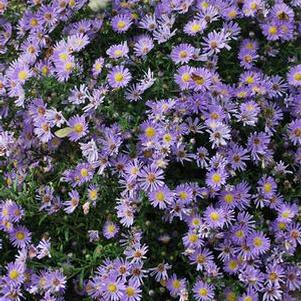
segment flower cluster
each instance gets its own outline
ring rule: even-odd
[[[299,200],[301,196],[301,55],[300,47],[301,17],[301,1],[227,0],[168,0],[150,1],[128,0],[29,0],[25,2],[0,0],[0,54],[4,59],[0,67],[0,224],[0,262],[3,267],[0,272],[0,301],[34,300],[53,301],[71,300],[130,301],[167,299],[206,301],[212,300],[243,301],[291,301],[300,299],[301,281],[300,255],[301,231]]]

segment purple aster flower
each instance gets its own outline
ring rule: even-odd
[[[70,200],[65,202],[64,203],[63,205],[65,206],[64,210],[67,214],[71,214],[77,207],[79,203],[79,194],[76,190],[72,190],[72,191],[68,193]]]
[[[214,228],[222,228],[225,223],[225,212],[223,209],[219,208],[216,209],[211,206],[208,206],[204,213],[204,218],[209,227]]]
[[[203,47],[203,53],[210,56],[214,54],[218,54],[224,47],[228,50],[232,49],[231,48],[228,44],[229,38],[229,33],[228,33],[224,31],[217,32],[215,30],[211,31],[205,39],[204,37],[204,42],[202,43]]]
[[[132,24],[132,19],[131,15],[127,14],[119,14],[115,16],[114,16],[111,21],[111,25],[114,31],[121,33],[125,32],[129,29]]]
[[[248,288],[246,293],[243,294],[242,297],[239,298],[238,301],[258,301],[258,296],[257,292],[253,289],[252,288]]]
[[[212,284],[208,284],[199,279],[200,280],[197,280],[192,289],[194,298],[198,301],[202,301],[213,300],[214,296],[214,287]]]
[[[64,292],[64,291],[66,287],[66,279],[64,275],[58,270],[54,270],[56,271],[50,272],[46,275],[46,285],[45,287],[49,292],[53,293]]]
[[[129,49],[126,41],[124,42],[119,44],[115,44],[109,47],[106,52],[109,57],[113,59],[117,59],[129,57],[128,56]]]
[[[153,49],[154,45],[153,40],[150,36],[145,34],[146,35],[141,35],[137,37],[136,38],[135,44],[134,47],[134,51],[135,55],[139,57],[143,57],[145,56]]]
[[[138,282],[132,279],[130,279],[127,285],[125,285],[124,293],[124,297],[123,297],[125,301],[137,301],[141,300],[142,296],[142,291]]]
[[[13,246],[21,249],[26,247],[31,241],[31,234],[28,230],[28,229],[23,226],[18,226],[13,229],[13,230],[9,235],[10,240]]]
[[[168,275],[167,271],[171,269],[171,265],[170,265],[167,263],[162,262],[158,266],[149,269],[150,275],[151,277],[155,276],[155,280],[158,282],[163,281],[161,280],[166,280],[168,279]]]
[[[280,33],[281,35],[280,29],[276,22],[270,22],[272,23],[268,23],[262,24],[262,31],[264,35],[265,35],[268,40],[273,41],[278,40],[280,37]]]
[[[191,86],[191,82],[192,78],[191,78],[193,70],[193,68],[189,66],[181,66],[177,71],[177,72],[174,77],[176,83],[177,83],[181,90],[185,90],[190,88]]]
[[[76,141],[80,139],[82,137],[86,135],[88,129],[88,125],[87,124],[84,116],[79,116],[77,115],[72,117],[68,120],[68,124],[71,129],[70,133],[68,136],[71,141]]]
[[[250,135],[248,139],[248,147],[251,152],[252,157],[256,160],[260,160],[260,156],[264,156],[267,153],[268,149],[268,144],[270,143],[270,139],[269,135],[263,132],[258,132],[260,133],[255,132]]]
[[[185,43],[183,43],[173,48],[173,49],[170,56],[174,63],[179,64],[185,64],[189,62],[191,60],[195,50],[195,48],[189,44]]]
[[[124,294],[125,286],[124,280],[121,278],[117,278],[117,275],[115,274],[111,274],[108,278],[104,279],[103,284],[103,295],[106,300],[116,301],[124,298]]]
[[[293,121],[288,125],[289,137],[290,139],[294,145],[301,145],[301,119],[297,119]]]
[[[96,59],[92,67],[92,73],[95,78],[100,74],[103,68],[104,64],[104,58],[100,57],[97,59]]]
[[[293,219],[298,213],[298,207],[296,204],[292,203],[293,204],[283,203],[277,208],[276,208],[278,215],[278,216],[277,220],[286,223],[290,223]]]
[[[284,282],[285,274],[284,268],[282,266],[275,263],[272,263],[268,265],[266,269],[266,281],[268,285],[271,285],[276,284],[276,285],[280,284]]]
[[[197,68],[195,68],[192,70],[191,79],[191,87],[192,87],[194,91],[201,91],[203,92],[209,88],[211,84],[211,80],[212,76],[210,72],[206,69],[201,67]]]
[[[169,276],[166,286],[169,291],[171,295],[171,296],[175,297],[179,296],[182,290],[186,289],[186,279],[179,279],[176,274],[173,274],[170,278]]]
[[[36,248],[37,250],[37,258],[39,259],[43,259],[41,258],[47,257],[51,258],[50,249],[51,247],[50,238],[46,239],[43,238],[39,243]]]
[[[138,173],[139,177],[138,179],[140,187],[144,190],[152,192],[153,191],[163,186],[164,184],[163,180],[164,178],[164,172],[163,170],[153,166],[146,166]]]
[[[265,253],[269,250],[270,246],[270,240],[266,237],[265,237],[263,233],[258,231],[255,231],[249,235],[247,241],[248,244],[251,249],[252,253],[256,254],[254,255],[259,255]]]
[[[145,256],[148,251],[148,247],[144,244],[142,246],[139,242],[131,247],[127,248],[124,252],[125,257],[126,255],[126,259],[130,260],[133,263],[138,263],[147,258]]]
[[[220,169],[214,169],[207,173],[206,180],[206,184],[211,187],[215,189],[219,189],[220,187],[226,183],[226,178],[227,180],[228,175],[224,169],[222,168],[218,168]]]
[[[202,20],[198,18],[190,21],[184,26],[184,31],[187,35],[194,36],[201,33],[205,30],[207,26],[207,22],[204,20]]]
[[[127,85],[130,81],[132,77],[128,69],[123,66],[117,66],[112,68],[108,75],[108,81],[111,87],[114,88],[118,88],[127,86]]]
[[[79,34],[72,35],[68,37],[67,41],[67,45],[68,49],[74,52],[78,52],[84,48],[88,43],[89,45],[89,39],[87,35],[81,33],[77,33]]]
[[[48,120],[44,119],[42,119],[36,122],[35,121],[35,125],[34,132],[41,141],[41,142],[46,143],[51,140],[54,136],[51,132],[51,124]]]
[[[57,21],[59,16],[59,12],[56,6],[54,5],[42,5],[40,9],[39,10],[39,20],[42,24],[43,23],[50,28],[51,28],[55,25]]]
[[[245,162],[246,161],[247,161],[250,159],[248,153],[248,151],[238,144],[232,143],[229,148],[228,153],[229,163],[230,163],[233,170],[245,170],[247,166]]]
[[[108,221],[104,224],[103,229],[103,234],[105,238],[109,239],[114,238],[117,234],[119,230],[119,228],[117,224],[111,221]]]
[[[290,265],[286,267],[286,285],[290,291],[292,291],[299,290],[301,286],[301,270],[299,267],[292,265]]]
[[[277,185],[275,181],[272,177],[264,175],[258,182],[259,187],[257,189],[264,197],[268,198],[274,195],[277,191]]]
[[[11,261],[6,267],[7,271],[7,275],[5,278],[6,281],[9,286],[13,287],[17,287],[21,285],[24,281],[25,280],[24,273],[24,265],[18,262],[12,263]]]
[[[165,185],[163,186],[158,188],[149,193],[149,197],[151,204],[155,207],[159,207],[159,209],[164,209],[166,208],[168,204],[170,204],[173,199],[174,195],[169,188]]]

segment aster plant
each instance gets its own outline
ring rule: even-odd
[[[301,2],[297,0],[288,1],[242,0],[163,0],[153,1],[125,0],[0,0],[0,301],[36,300],[51,301],[75,300],[126,301],[177,300],[182,301],[296,301],[301,299],[301,216],[300,212],[301,184]]]

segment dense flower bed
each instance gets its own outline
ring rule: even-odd
[[[283,301],[300,300],[301,277],[300,258],[301,230],[299,201],[301,196],[301,47],[300,0],[287,1],[241,0],[118,0],[114,1],[102,0],[0,0],[0,115],[0,301],[41,300],[45,301],[78,300],[120,301],[159,300]]]

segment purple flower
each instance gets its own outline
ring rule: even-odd
[[[132,24],[132,18],[130,15],[126,14],[119,14],[115,16],[114,16],[111,21],[111,25],[114,31],[121,33],[125,32],[129,29]]]
[[[253,254],[258,255],[262,254],[268,251],[270,247],[270,240],[264,236],[265,235],[261,232],[255,231],[248,236],[247,242]]]
[[[128,69],[123,66],[117,66],[113,68],[112,69],[108,75],[108,81],[111,87],[114,88],[118,88],[127,86],[127,85],[130,81],[132,77]]]
[[[138,173],[139,177],[138,179],[140,187],[144,190],[152,192],[153,191],[164,185],[163,178],[164,180],[164,174],[163,170],[153,166],[146,166]]]
[[[5,278],[9,286],[14,287],[20,286],[24,281],[25,280],[24,273],[24,265],[20,263],[16,262],[14,263],[9,263],[6,267],[7,271],[7,275]]]
[[[13,229],[13,230],[9,235],[10,240],[13,246],[21,249],[25,248],[31,241],[31,234],[28,230],[28,229],[23,226],[17,226],[17,227]]]
[[[195,50],[194,47],[189,44],[185,43],[183,43],[173,48],[173,49],[170,56],[171,56],[171,59],[177,64],[183,64],[187,63],[191,60]]]
[[[68,135],[70,140],[72,141],[76,141],[87,134],[88,127],[84,116],[79,116],[77,115],[72,117],[68,120],[68,124],[71,128],[70,134]]]
[[[106,300],[110,300],[115,301],[119,300],[124,297],[125,284],[123,279],[117,278],[114,274],[106,278],[102,284],[103,288],[103,295]]]
[[[149,197],[151,204],[155,207],[159,207],[159,209],[164,209],[166,208],[168,204],[170,204],[172,200],[174,195],[173,194],[167,186],[163,186],[154,190],[149,193]]]
[[[116,236],[119,230],[119,229],[118,225],[113,222],[109,221],[108,221],[104,224],[103,229],[103,234],[105,238],[110,239]]]
[[[108,48],[106,52],[109,56],[110,58],[115,59],[125,58],[128,57],[129,48],[128,47],[127,42],[124,42],[120,44],[115,44]]]
[[[213,300],[214,296],[214,287],[212,284],[208,284],[204,282],[201,280],[197,280],[192,289],[194,294],[193,293],[194,298],[198,301],[202,301]]]

